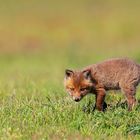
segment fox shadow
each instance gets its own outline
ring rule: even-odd
[[[105,102],[104,101],[103,108],[103,112],[107,111],[108,110],[113,110],[117,108],[127,109],[127,101],[121,101],[121,100],[116,103],[118,104],[113,105],[115,104],[108,104]],[[90,101],[84,106],[83,105],[82,111],[86,113],[91,113],[95,111],[96,109],[96,105],[94,104]],[[134,109],[138,110],[140,107],[140,99],[137,100],[136,108]]]

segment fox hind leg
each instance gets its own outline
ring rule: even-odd
[[[136,104],[136,100],[135,96],[136,92],[136,87],[134,86],[130,86],[128,87],[123,87],[122,89],[124,93],[127,100],[128,107],[128,111],[131,111],[135,105]]]

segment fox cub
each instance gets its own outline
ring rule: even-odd
[[[111,90],[120,90],[124,93],[127,100],[128,108],[130,112],[136,103],[135,93],[136,95],[136,88],[140,81],[140,65],[129,59],[125,58],[115,58],[117,59],[112,59],[96,64],[94,64],[85,68],[83,70],[75,71],[66,69],[65,74],[64,84],[67,91],[73,99],[73,100],[77,102],[81,100],[83,97],[89,93],[91,93],[95,94],[96,98],[96,102],[95,106],[99,111],[103,111],[106,107],[105,99],[106,93],[106,91]]]

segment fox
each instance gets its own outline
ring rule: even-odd
[[[64,86],[66,90],[72,98],[74,101],[78,102],[85,96],[90,93],[95,95],[95,108],[99,111],[105,111],[107,107],[105,100],[106,95],[108,90],[121,90],[121,92],[125,95],[128,107],[128,111],[131,111],[136,104],[136,96],[135,98],[136,93],[136,89],[138,85],[140,82],[140,65],[134,61],[128,58],[113,58],[111,59],[105,60],[101,62],[88,66],[80,70],[76,70],[66,69],[65,71]]]

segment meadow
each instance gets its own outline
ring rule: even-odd
[[[66,68],[79,69],[91,64],[99,62],[112,57],[129,57],[140,63],[140,43],[139,39],[140,33],[140,22],[139,15],[140,11],[139,7],[140,3],[138,0],[130,1],[122,0],[105,2],[102,0],[84,0],[70,1],[66,2],[62,0],[58,2],[57,0],[47,1],[43,0],[27,1],[28,0],[20,1],[17,0],[13,1],[0,1],[0,61],[0,139],[5,140],[20,140],[24,139],[41,140],[45,139],[52,140],[93,140],[99,139],[118,140],[140,140],[140,89],[137,90],[137,98],[139,102],[137,106],[132,112],[128,112],[124,96],[119,92],[110,91],[107,96],[106,100],[108,107],[105,113],[92,110],[95,99],[94,95],[88,95],[78,103],[74,102],[66,92],[63,85],[64,73]],[[82,110],[86,107],[85,111]]]

